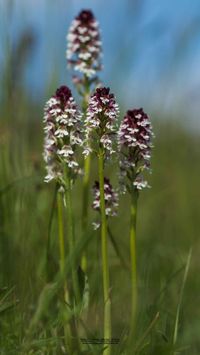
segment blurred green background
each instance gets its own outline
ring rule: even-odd
[[[183,277],[183,270],[190,247],[192,247],[192,259],[183,298],[178,344],[185,349],[182,353],[191,355],[200,353],[200,309],[199,304],[200,284],[199,271],[200,235],[199,231],[200,199],[199,179],[200,175],[200,160],[199,89],[200,85],[199,64],[200,47],[198,41],[200,33],[200,6],[198,1],[127,1],[115,0],[105,4],[101,1],[22,1],[1,0],[1,18],[0,33],[1,37],[0,74],[1,85],[0,126],[0,287],[2,295],[13,287],[11,294],[5,299],[9,311],[3,312],[0,292],[1,354],[18,353],[27,327],[36,308],[39,295],[46,283],[45,263],[46,249],[54,190],[54,186],[43,183],[44,165],[42,157],[43,145],[43,127],[42,120],[44,103],[59,84],[70,84],[70,73],[66,70],[65,51],[65,36],[71,20],[83,8],[91,7],[100,23],[104,48],[104,60],[105,71],[102,75],[102,81],[111,87],[121,106],[121,118],[128,108],[143,106],[152,118],[155,135],[152,165],[152,174],[149,179],[152,188],[141,193],[139,201],[137,239],[139,283],[139,299],[141,310],[141,328],[146,328],[156,313],[160,311],[160,319],[157,326],[156,341],[160,348],[153,347],[152,355],[169,354],[164,351],[171,336]],[[113,316],[114,334],[119,335],[127,324],[129,313],[130,280],[110,244],[111,275],[113,287]],[[120,204],[119,216],[111,221],[113,233],[124,258],[128,262],[129,197],[123,197]],[[94,233],[89,249],[90,253],[89,266],[93,300],[98,299],[99,277],[99,265],[95,258],[98,247],[98,233]],[[81,193],[81,182],[77,181],[74,191],[74,209],[76,213],[76,231],[80,235]],[[51,249],[55,258],[58,252],[56,237],[57,233],[56,220],[54,215],[51,231]],[[112,167],[108,173],[116,184],[116,171]],[[95,307],[91,311],[90,328],[95,327],[93,314]],[[92,179],[97,179],[94,161]],[[91,220],[95,217],[91,211]]]

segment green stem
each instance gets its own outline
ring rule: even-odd
[[[82,215],[82,234],[83,238],[84,238],[87,232],[88,226],[88,215],[89,195],[89,183],[90,173],[91,157],[89,154],[84,161],[84,168],[83,189],[83,194]],[[88,80],[87,76],[84,76],[84,90],[85,90],[83,99],[82,104],[82,109],[84,114],[84,118],[85,118],[87,110],[88,102],[90,91],[90,84]],[[83,271],[87,271],[87,258],[86,253],[84,250],[81,257],[81,266]]]
[[[137,308],[137,274],[136,253],[136,228],[137,206],[137,192],[134,192],[131,197],[131,206],[130,227],[130,249],[131,271],[131,313],[130,334],[130,341],[132,345],[132,339],[134,335],[135,329],[136,314]]]
[[[68,308],[69,301],[69,297],[68,292],[67,283],[65,275],[65,250],[64,233],[63,218],[62,197],[61,193],[57,192],[57,198],[58,218],[58,230],[59,240],[60,260],[60,271],[62,276],[64,280],[64,300]],[[69,324],[65,324],[64,327],[65,341],[66,347],[70,352],[70,345],[71,333]]]
[[[73,219],[72,203],[71,190],[71,182],[69,176],[67,172],[66,181],[66,196],[67,216],[67,233],[69,242],[69,246],[71,259],[71,268],[72,278],[73,290],[75,298],[77,305],[80,301],[80,297],[78,284],[77,269],[75,259],[75,246],[74,244],[75,240],[74,236]]]
[[[82,216],[82,225],[83,239],[85,236],[87,231],[88,223],[88,215],[89,195],[89,185],[90,171],[91,159],[91,155],[87,156],[84,162],[84,170],[83,189],[83,197]],[[84,252],[82,253],[81,262],[81,266],[84,272],[85,271],[87,270],[87,260],[86,253]]]
[[[107,222],[105,208],[104,185],[104,156],[103,151],[104,150],[100,149],[99,158],[99,173],[100,195],[100,200],[101,222],[101,236],[102,258],[102,262],[103,282],[104,304],[104,340],[111,340],[111,302],[109,292],[109,282],[110,284],[109,275],[108,257],[107,226]],[[110,345],[104,350],[104,355],[110,355],[111,351]]]
[[[55,186],[55,191],[54,193],[52,205],[50,213],[49,221],[48,226],[47,239],[46,256],[46,269],[47,281],[50,281],[52,276],[52,275],[49,265],[50,267],[51,259],[50,254],[51,234],[52,224],[53,220],[54,212],[56,209],[57,191],[57,186]]]
[[[57,192],[57,197],[58,215],[58,223],[59,241],[60,259],[60,269],[62,276],[63,276],[65,265],[65,249],[64,236],[63,219],[62,202],[62,198],[61,193]]]

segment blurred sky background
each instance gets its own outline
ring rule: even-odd
[[[66,67],[65,53],[66,47],[66,33],[73,18],[82,8],[91,8],[100,23],[102,34],[104,57],[103,56],[104,72],[101,77],[106,86],[110,86],[117,96],[118,100],[128,107],[144,106],[145,110],[149,110],[157,113],[162,112],[162,116],[170,117],[175,115],[192,130],[200,129],[199,109],[200,77],[200,0],[52,0],[0,0],[1,8],[1,14],[0,31],[1,35],[0,66],[1,76],[7,64],[6,50],[13,57],[26,40],[31,48],[23,64],[23,68],[18,78],[18,83],[33,101],[43,104],[55,85],[66,83],[70,84],[70,74]],[[18,71],[19,60],[11,61],[14,71]]]

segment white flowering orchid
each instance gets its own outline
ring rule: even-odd
[[[75,151],[76,146],[82,145],[82,135],[81,120],[82,116],[78,110],[70,90],[65,86],[61,86],[53,97],[48,100],[45,106],[44,113],[44,129],[45,133],[44,154],[44,159],[46,163],[47,175],[45,178],[45,182],[49,182],[56,179],[62,186],[64,173],[64,166],[68,167],[74,175],[79,171],[77,169],[79,165],[76,160]]]

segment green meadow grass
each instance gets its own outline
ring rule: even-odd
[[[30,107],[29,103],[22,100],[11,109],[6,102],[1,113],[0,136],[0,354],[62,354],[61,344],[63,315],[57,308],[55,298],[60,292],[55,283],[57,278],[59,257],[57,221],[54,200],[54,185],[44,183],[44,166],[42,157],[43,143],[42,110],[36,107]],[[155,137],[152,164],[153,172],[149,179],[152,188],[142,192],[139,199],[137,233],[137,252],[139,295],[139,311],[136,329],[136,354],[144,355],[181,354],[196,355],[200,354],[200,319],[199,294],[200,289],[199,268],[200,237],[199,230],[200,191],[199,186],[200,164],[199,134],[188,133],[174,117],[174,121],[154,121]],[[109,243],[109,255],[111,274],[111,284],[113,337],[120,338],[120,345],[113,345],[113,354],[126,354],[120,350],[129,325],[130,309],[129,236],[129,197],[122,197],[120,203],[119,216],[109,221],[112,232],[123,262],[118,257],[112,243]],[[87,236],[88,274],[90,289],[90,303],[88,315],[84,315],[84,325],[80,331],[80,336],[84,335],[83,328],[87,329],[87,336],[101,338],[103,334],[103,315],[101,271],[100,238],[99,232],[94,232],[91,227]],[[73,195],[76,235],[81,247],[81,180],[75,183]],[[114,185],[117,181],[116,167],[114,163],[107,171]],[[93,160],[91,183],[97,178],[97,163]],[[173,340],[176,335],[175,325],[177,317],[177,308],[179,318],[175,351],[172,346]],[[99,346],[91,349],[86,349],[85,354],[99,353]],[[190,265],[186,265],[191,247],[192,252]],[[96,216],[90,209],[90,222]]]

